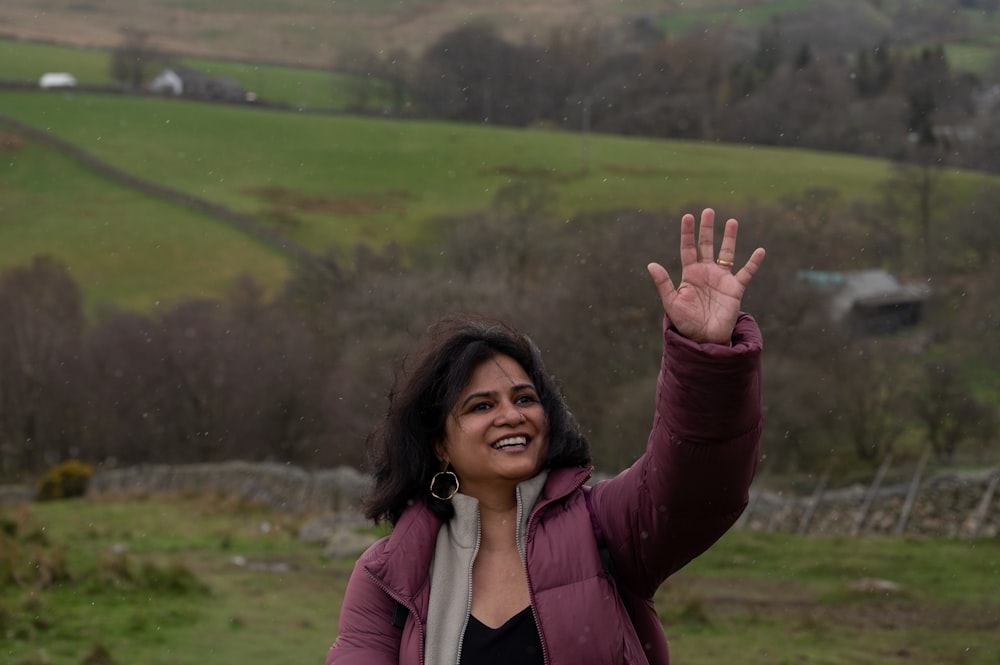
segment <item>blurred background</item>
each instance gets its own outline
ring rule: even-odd
[[[613,474],[643,452],[660,356],[660,304],[644,268],[653,259],[677,272],[678,218],[707,206],[741,221],[738,262],[763,245],[769,257],[744,301],[765,332],[765,427],[758,488],[745,524],[760,531],[869,528],[887,533],[906,525],[906,486],[927,477],[966,478],[934,494],[921,524],[932,533],[996,535],[1000,422],[1000,298],[1000,4],[997,0],[679,1],[278,0],[5,0],[0,8],[0,483],[58,496],[84,490],[71,479],[154,465],[262,463],[313,475],[343,466],[365,473],[365,437],[381,416],[394,373],[418,333],[444,313],[472,311],[506,318],[533,336],[591,439],[598,471]],[[825,491],[899,487],[891,512],[865,522],[873,503],[852,494],[850,512],[814,512]]]

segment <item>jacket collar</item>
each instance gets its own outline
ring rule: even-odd
[[[442,525],[441,520],[430,510],[422,500],[416,500],[404,511],[392,532],[387,538],[381,552],[363,566],[375,579],[380,581],[394,598],[413,607],[418,596],[426,599],[425,589],[429,584],[429,569],[433,556],[438,533]],[[551,470],[531,513],[532,515],[549,503],[562,499],[584,484],[591,477],[592,467],[570,467]],[[422,615],[426,608],[416,608]]]

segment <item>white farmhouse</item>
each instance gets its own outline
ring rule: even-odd
[[[183,93],[183,80],[173,69],[166,69],[161,73],[150,84],[151,91],[162,94],[167,94],[179,96]]]
[[[75,77],[71,74],[63,72],[51,72],[43,74],[39,81],[39,86],[44,89],[61,88],[66,88],[75,87],[77,83]]]

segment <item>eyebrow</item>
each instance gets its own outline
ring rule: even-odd
[[[465,407],[469,402],[479,398],[493,398],[497,393],[497,391],[479,391],[470,394],[461,402],[460,407]],[[532,383],[526,383],[522,384],[516,384],[511,386],[511,392],[518,392],[524,390],[531,390],[537,394],[537,390]]]

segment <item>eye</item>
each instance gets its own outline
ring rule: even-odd
[[[538,402],[538,398],[533,394],[526,393],[517,397],[514,402],[519,405],[529,405],[534,404]]]
[[[486,411],[490,409],[492,405],[488,402],[477,402],[472,404],[468,410],[471,412]]]

